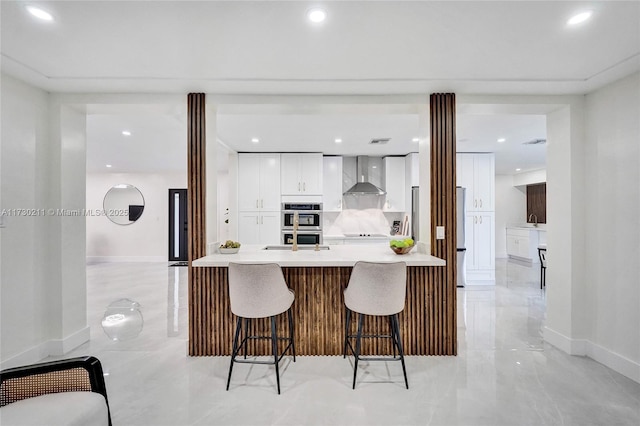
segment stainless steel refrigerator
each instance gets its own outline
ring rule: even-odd
[[[466,287],[466,257],[465,234],[465,222],[466,210],[465,206],[466,188],[460,187],[456,187],[457,221],[457,270],[457,287]]]
[[[411,238],[415,240],[419,240],[419,186],[412,186],[412,200],[411,223]]]

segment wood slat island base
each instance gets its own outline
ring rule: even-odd
[[[283,272],[289,287],[296,293],[293,306],[296,354],[301,355],[342,355],[344,338],[345,312],[343,292],[348,283],[352,268],[348,266],[294,267],[282,266]],[[398,316],[406,355],[457,355],[456,318],[456,283],[444,282],[444,268],[436,266],[407,266],[407,297],[404,311]],[[230,355],[235,323],[235,318],[230,311],[228,295],[227,267],[202,266],[188,268],[192,278],[189,293],[189,355],[196,356]],[[390,339],[363,339],[362,354],[391,353]],[[364,334],[388,334],[387,317],[367,317],[364,326]],[[249,346],[250,353],[267,355],[271,354],[270,342],[265,340],[252,342],[253,347]],[[252,327],[259,333],[269,336],[270,330],[266,320],[253,320]],[[285,335],[287,329],[286,314],[279,317],[278,333]],[[356,321],[352,318],[353,334],[355,330]]]

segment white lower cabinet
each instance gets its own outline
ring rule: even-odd
[[[281,223],[279,211],[264,211],[260,212],[239,212],[239,241],[244,244],[268,244],[275,245],[281,243]]]
[[[507,252],[508,256],[515,259],[535,263],[539,262],[537,250],[539,243],[539,234],[537,229],[507,228],[506,232]]]
[[[468,281],[486,281],[495,279],[495,217],[493,212],[471,212],[466,215],[465,226],[466,268]]]

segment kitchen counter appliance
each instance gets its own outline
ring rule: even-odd
[[[322,232],[323,212],[322,214],[322,203],[316,203],[284,202],[282,205],[281,235],[282,233],[281,243],[287,245],[293,245],[294,241],[294,219],[297,213],[298,219],[297,240],[297,244],[302,245],[314,245],[323,243]]]
[[[294,224],[294,216],[297,211],[299,220],[299,231],[316,230],[322,230],[322,222],[323,218],[322,209],[322,203],[282,203],[282,230],[293,230]]]

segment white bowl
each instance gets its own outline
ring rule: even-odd
[[[240,249],[240,247],[236,248],[226,248],[220,247],[219,250],[221,254],[237,254]]]

